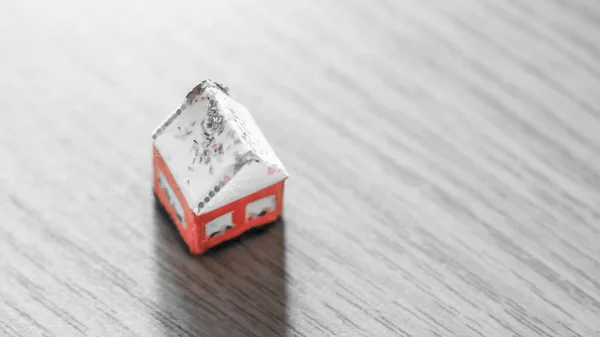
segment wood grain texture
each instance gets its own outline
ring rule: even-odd
[[[588,0],[505,0],[249,1],[243,0],[167,2],[133,0],[92,2],[19,0],[0,3],[0,336],[600,336],[600,2]],[[151,191],[151,132],[194,85],[205,78],[223,81],[250,110],[291,174],[287,184],[284,219],[261,233],[247,236],[201,257],[190,257],[176,231],[156,206]]]

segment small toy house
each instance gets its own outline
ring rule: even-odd
[[[175,110],[153,133],[153,145],[154,191],[158,199],[172,219],[193,254],[200,254],[215,245],[240,235],[248,229],[275,221],[282,213],[284,181],[289,175],[273,151],[247,109],[230,96],[227,88],[218,83],[206,80],[192,90]]]

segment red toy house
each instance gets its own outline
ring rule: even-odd
[[[282,213],[284,182],[288,175],[246,108],[229,96],[228,90],[218,83],[208,80],[201,83],[188,94],[185,101],[154,131],[153,163],[154,173],[153,180],[154,192],[172,219],[193,254],[200,254],[215,245],[240,235],[248,229],[275,221]]]

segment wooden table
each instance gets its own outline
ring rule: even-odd
[[[482,336],[600,336],[600,2],[589,0],[501,0],[253,1],[18,1],[4,1],[0,7],[0,330],[2,336]],[[284,220],[258,234],[250,235],[200,257],[190,256],[176,230],[155,205],[151,188],[151,132],[194,85],[206,77],[226,83],[250,110],[292,176],[287,182]]]

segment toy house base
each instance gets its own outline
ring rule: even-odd
[[[225,241],[238,237],[250,229],[268,224],[276,221],[281,216],[284,181],[279,182],[228,204],[203,214],[197,215],[188,207],[184,197],[167,167],[163,159],[155,147],[154,152],[154,167],[153,182],[154,192],[160,203],[174,223],[192,254],[201,254],[213,247]]]

